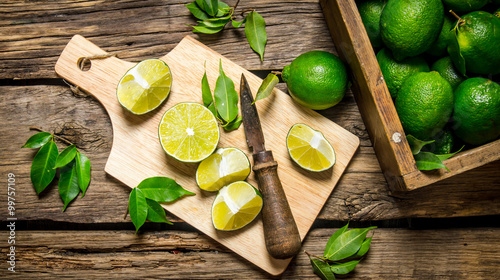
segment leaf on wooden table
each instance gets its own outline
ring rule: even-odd
[[[196,26],[189,26],[193,27],[193,32],[198,33],[210,34],[214,34],[221,31],[224,27],[225,26],[215,27],[211,27],[207,26],[202,23],[201,23]]]
[[[196,2],[192,2],[192,3],[185,5],[189,10],[192,14],[194,16],[198,19],[203,20],[208,19],[209,17],[207,13],[199,7],[197,3]]]
[[[129,203],[129,214],[137,232],[139,229],[145,222],[148,215],[148,206],[146,198],[140,189],[135,188],[130,192]]]
[[[153,200],[146,198],[146,200],[148,207],[147,220],[158,223],[166,223],[172,225],[173,225],[173,223],[169,221],[166,217],[165,211],[161,205],[157,202]]]
[[[354,260],[343,263],[333,264],[330,267],[331,271],[336,274],[347,274],[353,271],[358,263],[359,263],[359,260]]]
[[[275,74],[271,73],[269,73],[265,79],[264,79],[257,92],[255,99],[252,104],[253,104],[258,100],[264,99],[265,98],[269,96],[272,92],[275,86],[279,83],[279,79]]]
[[[367,227],[369,228],[352,229],[341,234],[333,243],[331,249],[325,257],[331,261],[335,261],[343,259],[351,256],[355,254],[360,248],[369,230],[376,228],[377,227]]]
[[[238,21],[232,20],[232,26],[235,28],[239,28],[244,24],[246,23],[246,16],[242,21]]]
[[[54,168],[59,168],[64,166],[71,162],[75,157],[77,152],[76,146],[73,144],[71,144],[71,145],[65,148],[58,156],[56,160],[56,164],[55,164]]]
[[[91,164],[89,159],[84,155],[79,152],[77,152],[75,158],[75,164],[77,173],[78,183],[79,187],[82,192],[82,196],[83,198],[85,194],[90,182],[91,178]]]
[[[202,8],[208,15],[213,17],[217,15],[219,9],[218,8],[218,0],[196,0],[196,2],[200,8]]]
[[[356,258],[360,258],[364,256],[369,250],[371,243],[372,237],[369,237],[364,240],[360,248],[357,253],[352,257]]]
[[[51,140],[44,145],[43,145],[37,153],[34,158],[31,166],[30,177],[36,191],[38,195],[51,183],[55,176],[56,172],[54,168],[58,154],[58,149],[54,141]]]
[[[71,163],[62,167],[61,170],[58,187],[60,196],[64,203],[63,212],[71,201],[77,197],[80,191],[77,175],[76,166],[73,160]]]
[[[252,49],[260,55],[261,61],[263,61],[264,52],[267,41],[267,36],[265,28],[266,25],[263,17],[255,11],[251,11],[246,17],[245,30],[246,37]]]
[[[225,3],[221,1],[218,1],[218,11],[216,17],[220,17],[224,16],[228,13],[234,10]]]
[[[40,132],[31,136],[27,141],[21,148],[40,148],[51,140],[53,139],[53,135],[47,132]]]
[[[144,179],[137,187],[145,197],[158,202],[172,202],[186,195],[195,195],[195,193],[188,191],[183,188],[172,179],[167,177],[149,177],[151,178]]]
[[[324,257],[328,258],[327,257],[333,254],[334,247],[333,246],[336,241],[340,235],[347,231],[349,223],[346,224],[346,225],[336,231],[329,239],[325,247],[324,253]]]
[[[324,280],[334,280],[336,279],[330,267],[330,265],[319,259],[314,259],[310,257],[309,256],[313,271],[314,273]]]
[[[219,77],[217,78],[216,85],[214,91],[215,104],[218,113],[223,120],[228,123],[232,121],[237,117],[238,113],[238,94],[235,89],[234,83],[230,78],[226,76],[223,70],[222,63],[220,60],[219,65]]]

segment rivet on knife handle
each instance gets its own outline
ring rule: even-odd
[[[262,216],[266,246],[268,251],[273,258],[284,259],[295,256],[299,251],[301,247],[301,241],[297,226],[294,219],[277,173],[277,162],[273,160],[272,151],[264,151],[253,155],[254,161],[253,171],[255,172],[263,198]]]

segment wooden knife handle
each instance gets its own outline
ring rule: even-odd
[[[278,259],[285,259],[295,256],[299,251],[301,247],[301,241],[297,226],[294,219],[277,173],[277,162],[273,160],[272,151],[264,151],[253,155],[254,161],[254,165],[253,169],[258,180],[260,191],[263,197],[263,205],[262,214],[265,240],[267,249],[271,256]]]

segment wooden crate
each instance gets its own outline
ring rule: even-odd
[[[352,90],[369,134],[380,165],[391,191],[409,191],[417,189],[496,160],[500,159],[500,139],[476,148],[464,151],[443,162],[450,171],[443,169],[423,172],[418,170],[414,159],[407,142],[406,137],[380,69],[354,0],[319,0],[332,37],[340,57],[350,66],[353,83]]]

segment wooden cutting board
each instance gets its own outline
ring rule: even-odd
[[[216,194],[202,191],[198,188],[195,181],[195,175],[197,164],[180,162],[166,155],[159,142],[157,130],[161,117],[166,110],[177,103],[187,101],[202,103],[201,80],[205,70],[205,66],[210,86],[213,90],[219,71],[219,60],[221,60],[226,75],[232,79],[238,92],[241,74],[244,73],[255,96],[262,80],[189,36],[185,37],[171,52],[161,58],[171,67],[173,82],[170,95],[165,103],[154,111],[142,116],[136,116],[123,109],[117,100],[116,93],[117,83],[127,70],[136,64],[113,57],[91,60],[91,67],[86,71],[81,70],[78,65],[83,57],[108,54],[81,36],[75,35],[67,45],[56,63],[55,70],[64,79],[90,93],[101,102],[107,111],[111,120],[113,131],[113,145],[104,170],[131,188],[137,186],[143,179],[154,176],[166,176],[174,179],[182,186],[197,195],[183,198],[173,203],[163,205],[165,209],[269,273],[273,275],[282,274],[292,259],[280,260],[272,258],[266,251],[261,216],[241,230],[230,232],[215,231],[211,221],[211,206]],[[272,150],[279,165],[278,171],[293,214],[303,240],[358,147],[360,142],[357,137],[315,111],[297,105],[289,95],[275,88],[273,94],[269,97],[256,103],[259,113],[268,150]],[[335,149],[337,157],[336,163],[332,169],[319,173],[310,172],[302,169],[292,162],[287,151],[285,141],[289,129],[296,123],[304,123],[323,132]],[[222,130],[219,147],[236,147],[245,152],[253,164],[251,154],[246,144],[243,126],[229,133]],[[254,186],[258,186],[253,172],[247,180]]]

